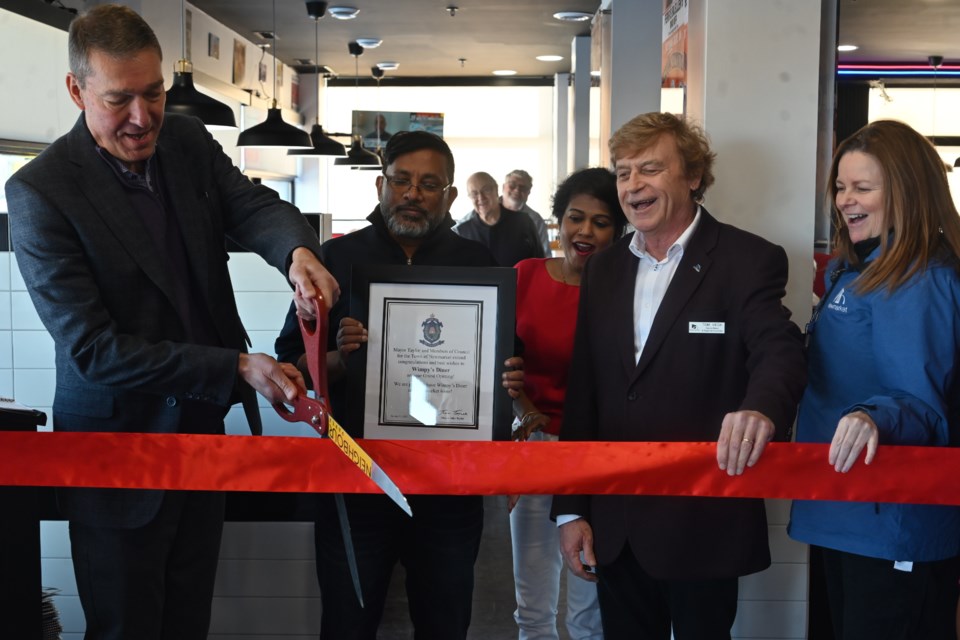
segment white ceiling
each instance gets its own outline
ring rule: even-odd
[[[358,17],[352,20],[336,20],[328,14],[319,22],[319,64],[328,66],[341,76],[354,77],[357,64],[363,77],[370,77],[370,68],[379,61],[395,61],[400,65],[398,70],[387,72],[387,76],[430,76],[434,77],[489,76],[494,69],[513,69],[521,76],[549,77],[570,67],[569,57],[573,36],[590,33],[590,22],[574,23],[558,21],[551,16],[560,10],[577,10],[594,13],[600,6],[599,0],[350,0],[329,5],[348,4],[360,9]],[[275,0],[279,58],[294,67],[302,67],[298,59],[312,60],[315,56],[314,22],[302,0]],[[191,4],[255,43],[261,42],[255,31],[273,31],[272,2],[265,0],[191,0]],[[357,60],[348,53],[348,43],[365,36],[383,39],[381,47],[366,50]],[[564,56],[561,62],[538,62],[535,56],[548,54]],[[453,16],[445,7],[458,6]]]
[[[362,77],[369,77],[370,67],[380,60],[399,61],[400,68],[386,76],[489,76],[494,69],[515,69],[520,76],[548,77],[557,72],[569,70],[570,41],[575,35],[589,33],[589,23],[562,23],[552,18],[554,12],[564,10],[597,11],[600,0],[349,0],[345,3],[361,9],[357,19],[342,22],[328,15],[319,22],[320,64],[329,66],[341,76],[353,77],[356,62]],[[946,63],[960,64],[960,0],[840,0],[839,40],[860,45],[857,52],[838,54],[841,62],[895,62],[926,63],[928,55],[943,55]],[[314,25],[302,0],[275,0],[280,58],[293,66],[302,66],[296,59],[314,59]],[[192,4],[256,43],[255,31],[272,29],[272,2],[265,0],[191,0]],[[367,50],[356,60],[348,54],[347,43],[361,37],[380,37],[384,42],[379,48]],[[535,56],[544,54],[564,55],[563,62],[538,62]],[[445,7],[459,6],[453,17]]]
[[[353,78],[357,67],[362,78],[370,78],[370,67],[383,60],[399,62],[399,70],[387,72],[386,77],[436,77],[444,80],[460,77],[489,77],[494,69],[513,69],[521,76],[546,79],[568,68],[572,37],[590,32],[590,23],[563,23],[552,18],[554,12],[568,10],[596,12],[601,0],[346,0],[329,4],[350,4],[360,9],[357,19],[342,22],[327,15],[319,22],[319,64],[328,66],[343,78]],[[943,56],[945,64],[960,64],[960,0],[839,0],[839,42],[859,45],[858,51],[838,54],[839,62],[857,62],[926,64],[930,54]],[[312,70],[314,55],[314,24],[303,0],[189,0],[191,4],[253,42],[261,42],[255,31],[273,31],[275,9],[278,58],[302,71]],[[65,28],[70,15],[52,8],[58,6],[79,7],[102,0],[0,0],[0,6]],[[381,47],[367,50],[357,59],[348,52],[348,43],[364,36],[383,39]],[[534,57],[545,54],[564,56],[560,62],[539,62]],[[139,0],[143,2],[165,2],[177,7],[175,0]],[[738,0],[721,0],[712,6],[720,7]]]

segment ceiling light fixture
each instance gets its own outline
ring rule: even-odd
[[[193,81],[192,64],[186,55],[185,24],[185,0],[181,0],[181,58],[176,64],[171,88],[166,93],[165,112],[194,116],[200,119],[209,130],[237,129],[237,127],[233,109],[227,105],[199,92],[195,87]]]
[[[513,70],[503,69],[501,70],[496,70],[492,71],[492,74],[498,76],[512,76],[517,74],[517,71]]]
[[[329,7],[328,11],[331,16],[339,20],[350,20],[356,18],[359,12],[358,7],[337,5]]]
[[[399,63],[395,61],[382,61],[375,64],[380,68],[385,71],[395,70],[399,68]]]
[[[859,48],[857,45],[848,44],[844,45],[837,45],[837,52],[850,52],[855,51]]]
[[[326,5],[324,3],[307,0],[308,14],[314,19],[315,27],[315,57],[314,61],[316,74],[317,90],[316,119],[310,133],[312,148],[308,149],[294,149],[288,150],[287,155],[294,156],[346,156],[346,147],[325,134],[319,120],[321,95],[320,91],[321,69],[319,63],[319,22],[324,13],[321,7],[310,5]]]
[[[237,147],[282,147],[298,149],[311,149],[313,145],[309,135],[304,131],[283,121],[281,110],[277,106],[277,69],[274,63],[273,89],[272,106],[268,109],[267,116],[264,122],[249,128],[240,133],[237,142]],[[272,1],[273,22],[273,33],[276,34],[276,0]],[[276,53],[277,49],[275,46],[275,59],[280,60]]]
[[[554,62],[564,60],[563,56],[559,55],[540,55],[536,56],[536,60],[544,62]]]
[[[377,167],[381,166],[380,156],[363,148],[362,139],[361,135],[355,130],[352,136],[352,144],[345,157],[338,158],[334,161],[334,165],[355,167],[364,166]],[[355,93],[359,93],[359,67],[358,65],[359,57],[363,52],[363,48],[355,41],[348,44],[348,52],[355,57]]]
[[[378,38],[371,38],[357,38],[356,42],[366,49],[370,49],[379,47],[382,44],[382,40]]]
[[[553,18],[560,21],[569,22],[583,22],[592,19],[593,15],[592,13],[583,11],[560,11],[553,14]]]

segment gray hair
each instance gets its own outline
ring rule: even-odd
[[[515,169],[507,174],[504,180],[508,180],[512,177],[520,178],[521,179],[532,185],[533,180],[529,173],[522,169]]]
[[[115,4],[105,4],[96,6],[77,17],[70,24],[68,42],[69,66],[80,87],[84,89],[86,80],[92,72],[89,60],[90,52],[96,50],[114,58],[122,58],[131,57],[145,49],[154,49],[162,61],[162,51],[156,35],[143,18],[129,7]]]

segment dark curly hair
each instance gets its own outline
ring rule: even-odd
[[[588,168],[574,172],[561,183],[553,196],[552,215],[560,224],[572,198],[581,195],[588,195],[596,198],[606,204],[613,219],[615,231],[615,237],[620,237],[627,223],[625,216],[619,201],[616,185],[616,179],[613,173],[603,168]]]

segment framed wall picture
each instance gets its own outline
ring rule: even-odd
[[[245,59],[246,47],[243,41],[234,38],[233,55],[233,72],[232,83],[243,87],[245,74]]]
[[[475,441],[510,439],[513,402],[501,384],[504,362],[514,351],[516,277],[513,269],[489,267],[410,267],[354,265],[351,287],[350,316],[362,322],[368,331],[368,343],[350,356],[366,366],[348,366],[348,423],[362,424],[364,439],[429,439]]]
[[[208,56],[218,60],[220,56],[219,41],[219,37],[212,33],[208,33]]]

